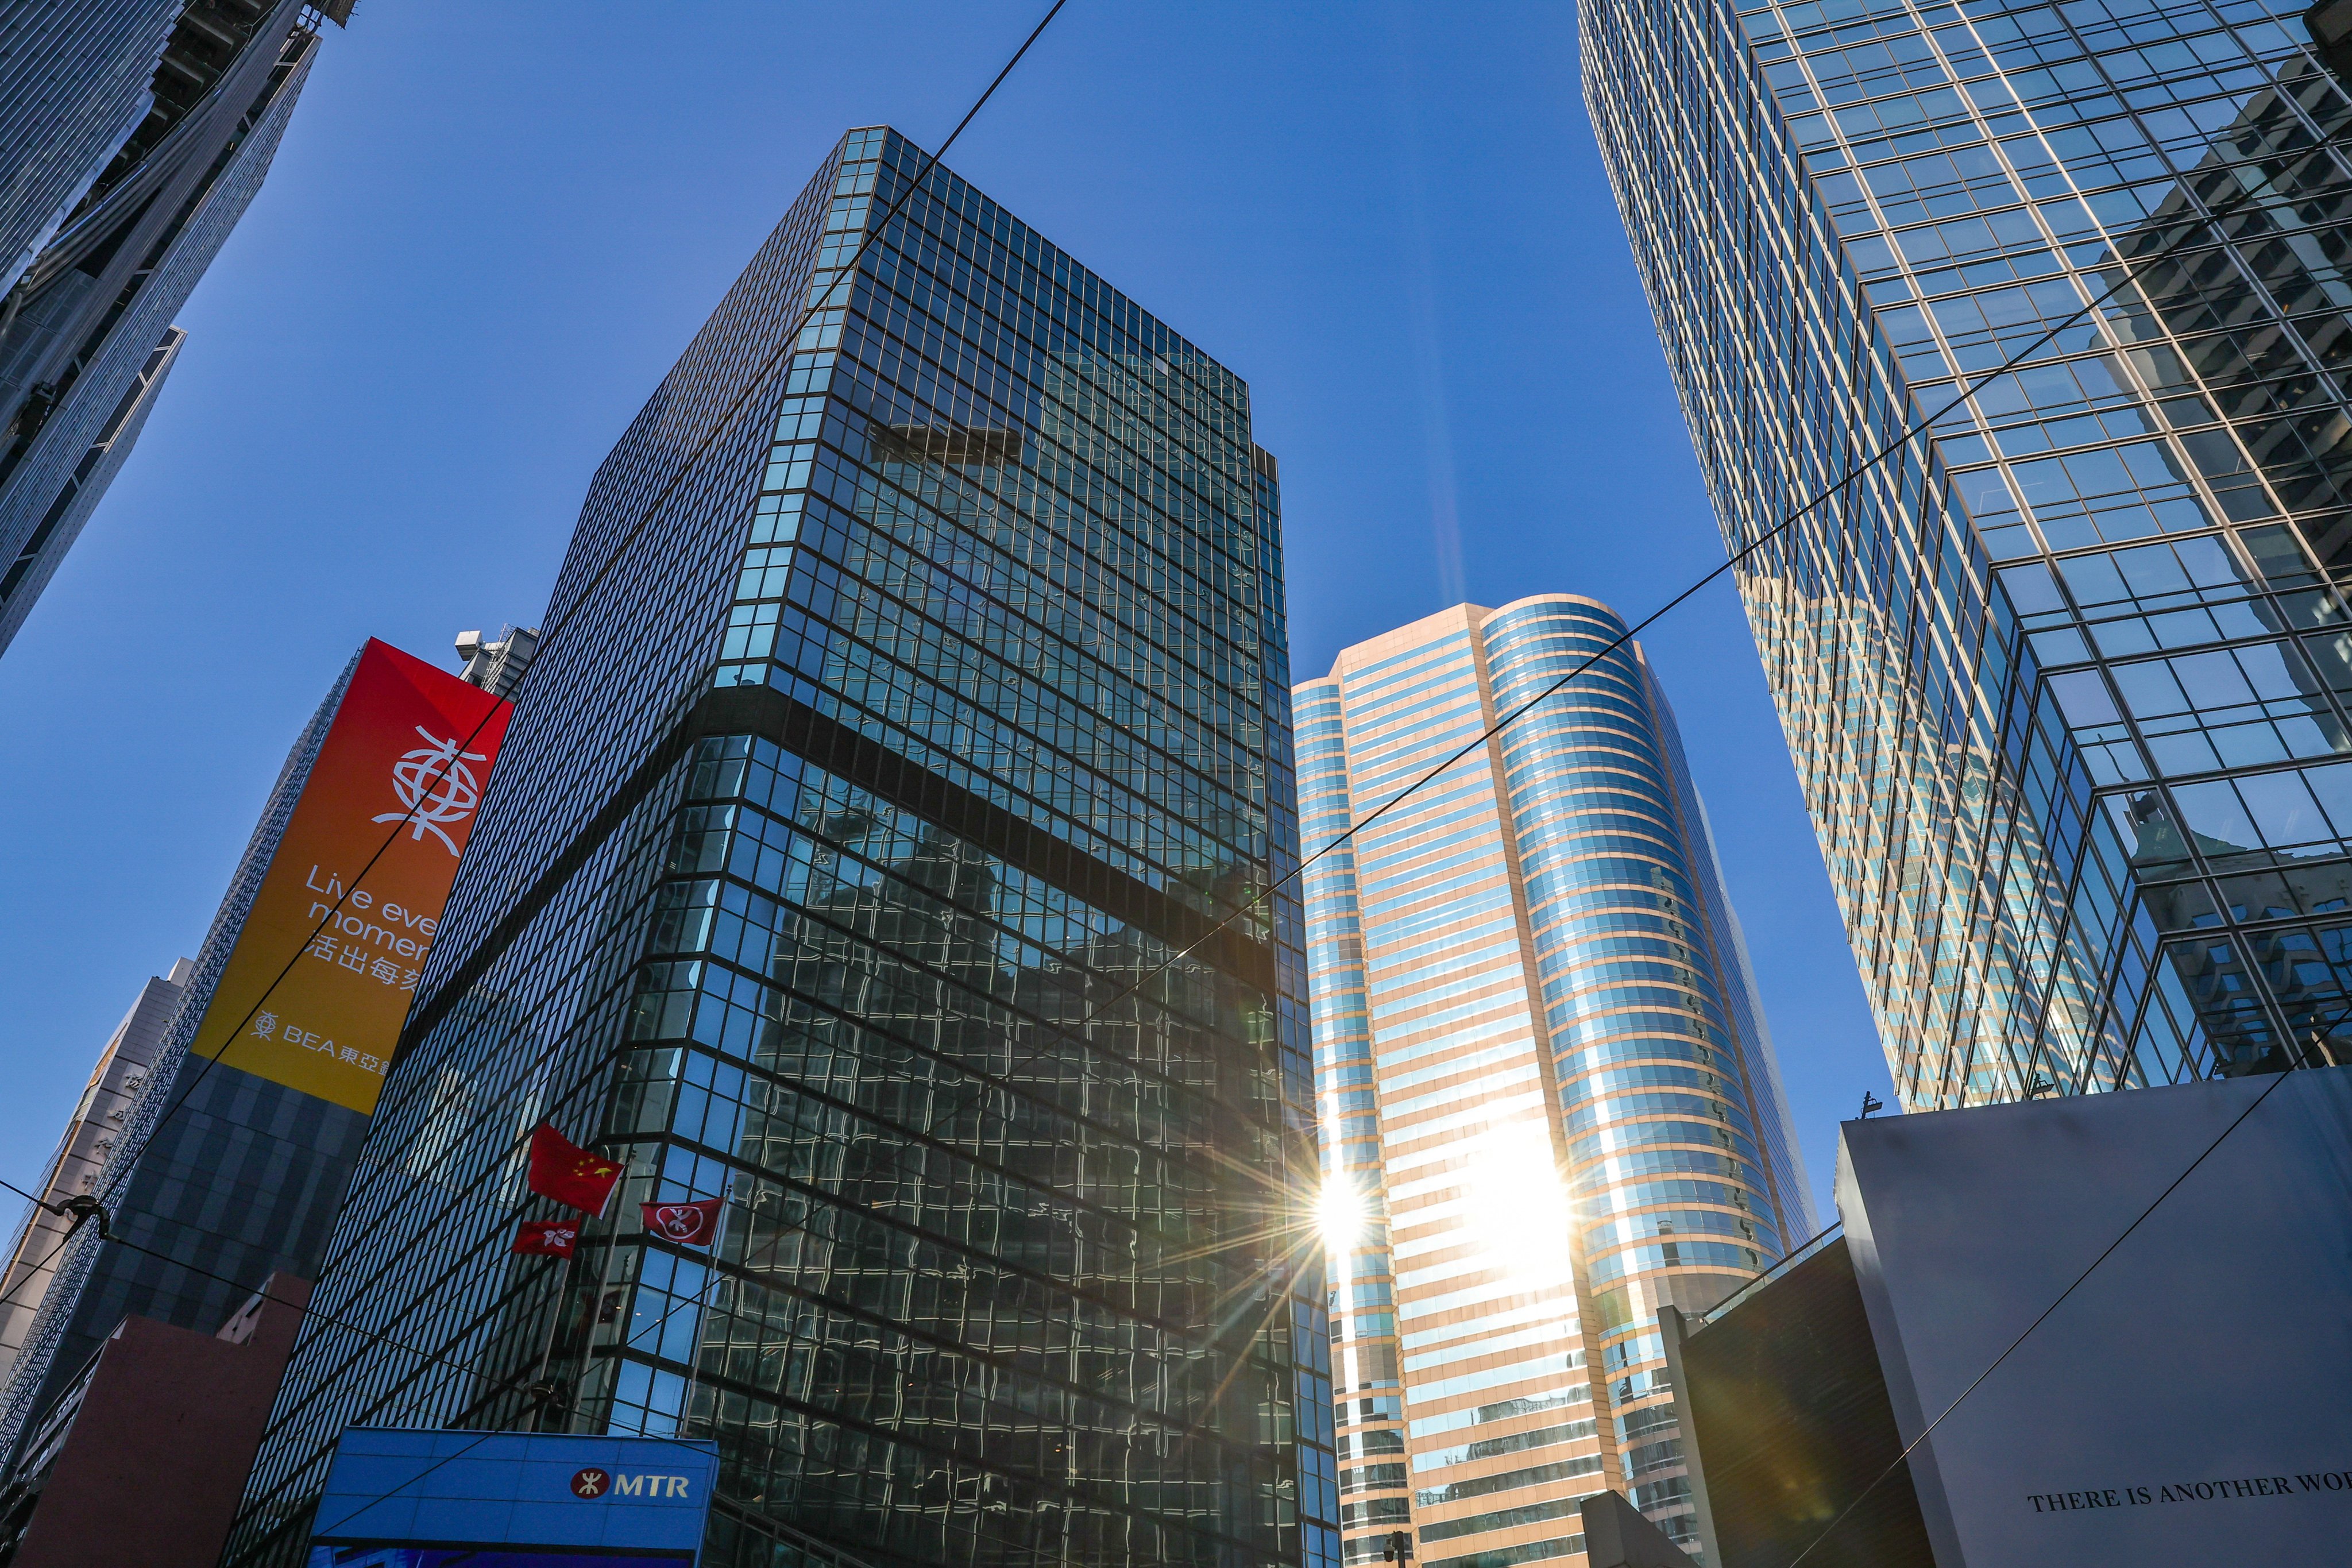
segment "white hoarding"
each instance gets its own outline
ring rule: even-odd
[[[2342,1568],[2352,1563],[2352,1068],[1847,1123],[1837,1197],[1898,1426],[1906,1443],[1949,1406],[2178,1179],[2179,1184],[1914,1451],[1912,1466],[1939,1568]]]

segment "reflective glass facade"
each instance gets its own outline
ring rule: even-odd
[[[0,16],[0,145],[10,149],[8,177],[0,187],[0,295],[15,284],[96,176],[147,113],[152,101],[151,79],[178,7],[176,0],[32,0]]]
[[[1927,5],[1857,0],[1738,7],[1694,0],[1622,0],[1583,6],[1585,89],[1728,545],[1744,545],[1987,371],[2070,319],[2056,338],[1749,559],[1739,583],[1903,1100],[1925,1109],[2341,1060],[2352,1044],[2351,638],[2336,577],[2352,568],[2352,441],[2345,89],[2315,60],[2294,5],[2254,0]]]
[[[15,271],[0,315],[0,653],[6,648],[134,445],[186,334],[173,322],[260,187],[317,54],[316,14],[298,0],[188,0],[158,19],[145,0],[102,7],[33,0],[0,14],[0,140],[20,184],[0,193],[0,272]],[[59,212],[41,206],[60,197],[40,164],[45,132],[72,145],[58,157],[98,160],[76,165]],[[28,263],[5,251],[22,231],[39,244]],[[126,71],[145,86],[125,97]]]
[[[343,1424],[504,1427],[533,1419],[517,1385],[551,1377],[568,1429],[716,1437],[722,1471],[709,1563],[1330,1565],[1337,1558],[1321,1260],[1297,1222],[1315,1162],[1300,920],[1294,892],[1220,931],[1213,924],[1297,867],[1276,482],[1238,379],[943,168],[884,226],[923,159],[892,132],[863,130],[838,146],[597,473],[316,1302],[332,1314],[463,1365],[461,1373],[316,1318],[297,1352],[229,1560],[288,1562]],[[572,1268],[506,1256],[516,1216],[550,1212],[521,1189],[521,1140],[542,1117],[627,1159],[613,1221],[591,1224]],[[641,1199],[727,1198],[718,1257],[646,1237]]]
[[[1636,644],[1613,654],[1407,798],[1400,794],[1626,630],[1597,602],[1548,595],[1494,610],[1463,605],[1343,651],[1330,677],[1297,689],[1302,832],[1310,852],[1361,828],[1307,871],[1307,910],[1326,1187],[1345,1560],[1381,1560],[1392,1531],[1411,1530],[1420,1568],[1490,1568],[1581,1555],[1577,1500],[1614,1487],[1682,1540],[1696,1529],[1655,1321],[1662,1303],[1703,1312],[1812,1233],[1811,1208],[1748,962],[1666,701]]]

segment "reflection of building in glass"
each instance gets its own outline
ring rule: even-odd
[[[194,0],[159,5],[152,0],[92,5],[71,0],[42,0],[0,16],[0,142],[12,165],[0,196],[0,651],[4,651],[131,449],[186,334],[172,322],[261,185],[316,53],[318,19],[347,20],[352,0],[314,7],[295,0]]]
[[[1581,1551],[1577,1499],[1618,1487],[1679,1539],[1692,1537],[1689,1494],[1656,1326],[1662,1304],[1704,1311],[1811,1234],[1811,1211],[1746,955],[1667,704],[1637,646],[1614,654],[1374,822],[1386,803],[1625,630],[1615,614],[1590,600],[1548,595],[1493,611],[1464,605],[1342,651],[1330,677],[1297,688],[1302,834],[1310,849],[1361,829],[1307,870],[1306,883],[1327,1195],[1344,1557],[1380,1560],[1395,1531],[1411,1530],[1421,1568],[1480,1568],[1571,1556]]]
[[[2352,907],[2346,904],[2352,741],[2352,618],[2330,577],[2352,572],[2351,299],[2346,89],[2304,53],[2298,7],[2123,5],[2087,14],[2053,6],[1749,5],[1736,19],[1677,0],[1587,9],[1586,89],[1728,542],[1748,544],[1982,374],[2066,323],[2017,374],[1983,383],[1934,431],[1844,486],[1740,569],[1741,587],[1902,1096],[1921,1109],[2339,1059],[2352,1049]]]
[[[915,177],[923,155],[887,131],[866,130],[837,148],[597,475],[369,1148],[320,1305],[395,1343],[312,1321],[228,1560],[278,1563],[299,1532],[344,1422],[712,1436],[722,1472],[708,1563],[767,1564],[790,1552],[876,1564],[1234,1568],[1336,1563],[1322,1270],[1295,1221],[1312,1168],[1308,1043],[1297,903],[1216,924],[1297,864],[1275,462],[1252,445],[1244,385],[944,168],[930,174],[794,342],[783,338]],[[505,1252],[523,1195],[515,1150],[541,1117],[628,1158],[630,1176],[569,1271]],[[719,1257],[647,1241],[639,1199],[729,1196]]]

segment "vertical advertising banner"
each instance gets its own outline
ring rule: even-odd
[[[208,1007],[192,1051],[362,1113],[373,1112],[511,710],[510,704],[373,638],[365,647]]]

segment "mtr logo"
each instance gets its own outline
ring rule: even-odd
[[[593,1500],[612,1496],[650,1499],[689,1499],[689,1476],[643,1473],[615,1477],[602,1468],[589,1468],[578,1471],[572,1479],[570,1489],[575,1497]]]

